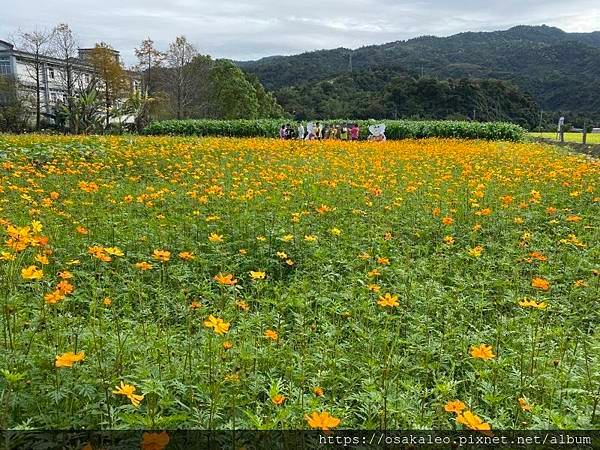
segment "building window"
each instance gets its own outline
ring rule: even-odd
[[[55,73],[54,68],[48,68],[48,75],[50,79],[55,79]]]
[[[2,58],[4,59],[0,59],[0,75],[8,75],[12,73],[10,60],[6,59],[8,58]]]
[[[55,93],[50,93],[50,96],[51,102],[56,103],[57,99],[57,94]]]

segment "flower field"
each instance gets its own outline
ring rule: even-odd
[[[374,428],[397,429],[600,429],[600,308],[598,232],[600,164],[596,161],[538,144],[434,139],[360,143],[215,138],[0,136],[0,428],[238,429]]]

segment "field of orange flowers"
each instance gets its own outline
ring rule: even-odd
[[[0,429],[13,428],[210,428],[279,429],[283,428],[488,429],[600,428],[600,372],[598,207],[599,162],[536,144],[448,140],[411,140],[382,143],[296,142],[264,139],[18,136],[0,135]]]

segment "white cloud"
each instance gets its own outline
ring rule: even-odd
[[[252,59],[275,54],[290,54],[317,49],[343,47],[355,48],[360,46],[405,39],[427,34],[445,36],[464,31],[487,31],[503,29],[520,24],[548,24],[573,32],[600,30],[600,3],[596,0],[549,0],[539,1],[491,0],[483,3],[479,0],[411,0],[399,2],[395,0],[307,0],[300,2],[285,0],[238,0],[217,2],[205,0],[130,0],[105,0],[101,2],[86,0],[62,0],[50,2],[43,0],[29,0],[2,11],[3,19],[0,25],[0,40],[19,28],[26,30],[36,27],[51,27],[60,22],[68,22],[79,38],[81,46],[90,46],[99,41],[106,41],[121,51],[126,62],[134,63],[133,50],[143,38],[150,36],[164,50],[176,35],[184,34],[204,53],[235,59]]]

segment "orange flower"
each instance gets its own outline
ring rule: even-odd
[[[79,362],[84,360],[85,352],[81,351],[76,354],[72,352],[68,352],[61,355],[57,355],[55,359],[55,367],[60,368],[68,368],[72,367],[75,362]]]
[[[144,450],[162,450],[166,448],[170,440],[169,436],[166,431],[158,433],[144,432],[142,436],[141,449]]]
[[[490,424],[486,423],[480,418],[478,416],[467,410],[462,414],[458,414],[456,418],[457,422],[468,427],[469,429],[476,430],[481,430],[485,431],[491,429]]]
[[[464,410],[466,406],[465,405],[462,401],[458,400],[453,400],[455,401],[448,401],[444,407],[444,411],[459,414]]]
[[[317,386],[313,388],[313,392],[315,396],[320,397],[322,397],[324,394],[324,390],[319,386]]]
[[[136,389],[133,385],[126,384],[121,381],[119,386],[115,387],[115,390],[112,391],[114,394],[126,396],[131,402],[134,407],[139,407],[140,403],[144,398],[144,395],[139,395],[135,394]]]
[[[214,276],[214,280],[218,282],[219,284],[231,286],[235,285],[237,283],[237,279],[234,278],[234,275],[230,274],[225,274],[219,273],[218,275]]]
[[[519,397],[518,402],[522,410],[528,412],[532,411],[533,407],[532,405],[528,404],[528,403],[525,398],[520,398]]]
[[[170,260],[171,252],[164,250],[159,250],[157,249],[153,251],[152,258],[157,261],[163,262],[167,262]]]
[[[74,290],[74,288],[72,284],[65,280],[63,280],[57,284],[57,290],[61,293],[65,295],[71,294]]]
[[[203,323],[206,328],[212,328],[216,335],[221,335],[225,334],[229,331],[230,325],[229,323],[223,321],[222,319],[214,317],[213,315],[210,315]]]
[[[229,341],[225,341],[222,345],[225,350],[228,350],[232,348],[233,346],[233,344]]]
[[[487,360],[495,358],[495,354],[494,354],[491,346],[483,344],[471,347],[470,353],[473,358]]]
[[[451,225],[454,221],[454,219],[450,217],[444,217],[442,220],[442,224],[447,225],[445,226]]]
[[[278,394],[271,398],[272,403],[273,403],[276,405],[281,405],[285,401],[285,397],[283,395],[279,394]]]
[[[148,270],[152,268],[152,265],[147,262],[143,261],[135,264],[135,267],[140,270],[143,271],[144,271]]]
[[[382,307],[394,307],[399,306],[398,300],[398,296],[396,295],[392,296],[390,293],[386,293],[384,296],[380,296],[377,303]]]
[[[547,280],[542,278],[537,277],[532,279],[531,286],[537,289],[539,289],[544,291],[548,291],[550,288],[550,284]]]
[[[87,235],[89,233],[88,229],[82,226],[77,226],[76,229],[77,233],[84,235]]]
[[[55,304],[57,303],[64,298],[64,296],[59,290],[55,290],[55,291],[45,294],[44,299],[47,304]]]
[[[270,329],[266,331],[265,331],[264,335],[265,337],[274,341],[277,341],[278,339],[278,333],[275,331]]]
[[[181,252],[178,254],[179,258],[185,261],[189,261],[195,259],[195,258],[194,254],[190,252],[184,251],[185,252]]]
[[[315,411],[310,416],[305,414],[305,418],[310,428],[320,429],[325,431],[336,427],[340,424],[341,420],[331,415],[327,412],[319,413]]]

